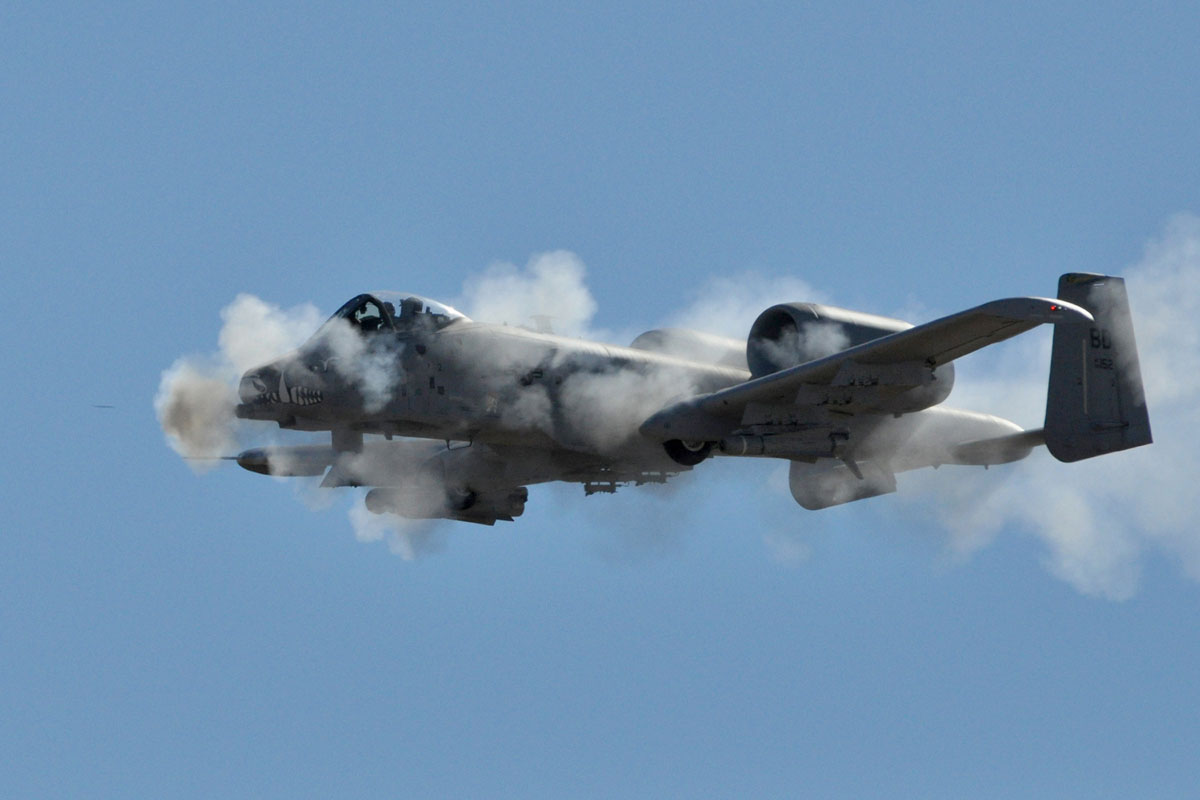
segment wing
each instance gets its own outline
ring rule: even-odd
[[[751,403],[773,406],[802,403],[805,390],[852,381],[855,368],[868,367],[874,374],[891,372],[886,388],[898,393],[917,386],[931,370],[991,344],[998,343],[1045,323],[1092,322],[1092,315],[1082,307],[1057,299],[1027,297],[998,300],[846,349],[835,354],[675,404],[650,417],[640,428],[645,435],[660,440],[711,440],[728,434],[731,422],[740,420]]]

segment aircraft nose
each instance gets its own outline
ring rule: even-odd
[[[264,367],[247,372],[241,379],[238,391],[241,402],[246,403],[258,403],[267,402],[279,399],[276,395],[279,383],[279,379],[277,371],[269,367]]]

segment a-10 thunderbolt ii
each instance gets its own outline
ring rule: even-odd
[[[622,348],[512,326],[481,323],[425,298],[391,293],[360,294],[346,303],[298,350],[243,375],[237,417],[277,422],[280,428],[331,432],[330,445],[258,447],[237,457],[251,471],[284,476],[320,476],[325,487],[366,486],[369,510],[417,518],[445,518],[487,524],[521,515],[532,484],[556,481],[582,483],[587,494],[614,491],[618,486],[665,481],[714,457],[766,457],[790,460],[789,487],[798,504],[813,510],[893,492],[898,472],[948,464],[985,466],[1019,460],[1043,443],[1058,460],[1075,461],[1152,442],[1126,293],[1122,278],[1069,273],[1061,277],[1057,298],[1020,297],[995,301],[921,325],[824,305],[791,302],[767,308],[754,322],[746,342],[677,329],[652,330]],[[996,416],[942,406],[954,384],[953,360],[1046,323],[1055,326],[1044,427],[1029,431]]]

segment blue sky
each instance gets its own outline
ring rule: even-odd
[[[1200,402],[1200,291],[1199,11],[1185,3],[1136,8],[1113,4],[762,5],[355,5],[5,5],[0,8],[0,248],[7,413],[0,481],[0,794],[7,796],[663,796],[1188,797],[1200,781],[1199,551],[1191,442]],[[179,357],[215,353],[223,308],[244,292],[288,310],[310,302],[327,314],[357,291],[391,287],[454,301],[497,262],[518,275],[535,255],[564,249],[584,263],[596,329],[635,333],[678,316],[785,300],[804,287],[837,304],[921,320],[1002,296],[1052,293],[1062,271],[1125,273],[1134,302],[1157,444],[1075,467],[1038,459],[985,473],[902,476],[900,494],[815,514],[795,506],[771,464],[716,461],[672,489],[584,499],[578,487],[535,487],[525,517],[492,530],[436,525],[416,560],[355,536],[348,494],[322,508],[310,492],[231,468],[196,476],[165,443],[152,406],[162,373]],[[976,403],[1036,426],[1045,331],[963,361],[953,403]]]

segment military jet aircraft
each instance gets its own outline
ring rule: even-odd
[[[370,486],[365,503],[372,512],[490,524],[522,515],[530,485],[553,481],[580,482],[587,494],[615,491],[619,486],[663,482],[714,457],[764,457],[790,460],[789,488],[799,505],[814,510],[896,491],[896,472],[947,464],[988,466],[1022,459],[1043,443],[1057,459],[1070,462],[1152,442],[1124,281],[1118,277],[1074,273],[1061,276],[1057,298],[1022,297],[998,300],[921,325],[831,306],[797,302],[768,307],[754,322],[745,342],[679,329],[647,331],[626,348],[573,339],[519,327],[475,322],[448,306],[417,296],[386,292],[357,295],[340,308],[302,347],[241,377],[237,417],[275,422],[283,429],[331,432],[330,445],[252,448],[236,457],[247,470],[281,476],[323,476],[322,487]],[[1044,427],[1028,430],[998,417],[942,405],[954,387],[954,360],[1043,324],[1055,326]]]

